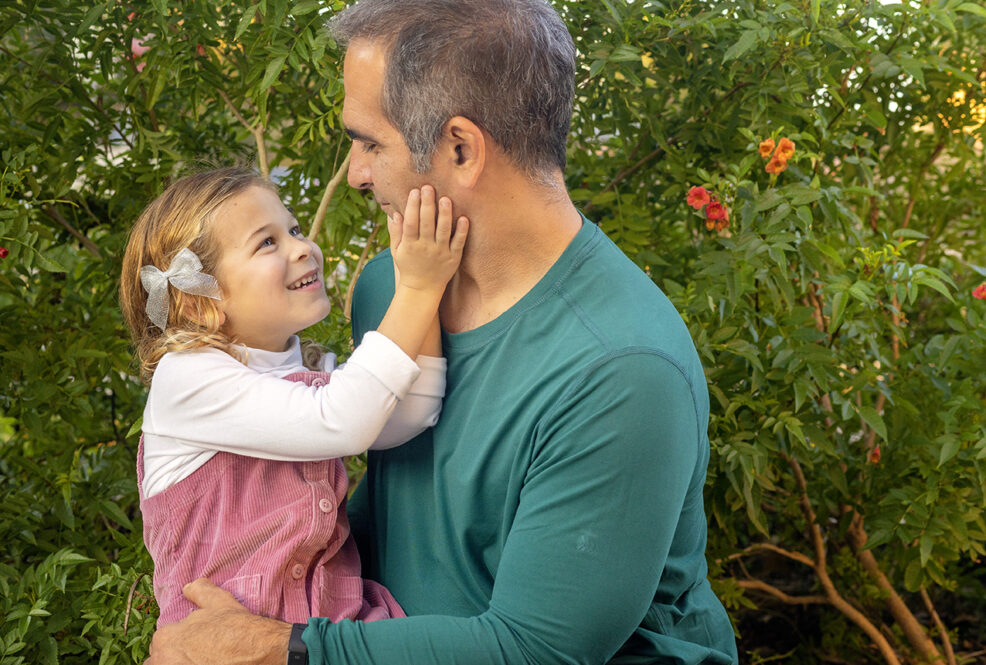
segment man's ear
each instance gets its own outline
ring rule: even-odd
[[[445,167],[459,186],[468,189],[474,187],[486,166],[487,152],[489,138],[476,123],[462,116],[455,116],[446,123],[443,132],[440,151]]]

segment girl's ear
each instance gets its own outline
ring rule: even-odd
[[[438,158],[442,162],[435,165],[446,171],[459,187],[470,189],[475,186],[486,165],[489,136],[474,122],[462,116],[455,116],[446,123],[438,151]]]
[[[221,302],[204,296],[185,296],[179,299],[178,308],[181,317],[208,330],[219,330],[226,320],[226,315]]]

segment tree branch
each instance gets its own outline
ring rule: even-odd
[[[956,665],[955,655],[949,638],[948,631],[936,610],[923,584],[919,591],[926,608],[932,617],[941,636],[941,640],[944,647],[947,660],[949,665]]]
[[[800,553],[787,550],[769,543],[754,543],[742,550],[729,555],[725,560],[733,560],[741,557],[747,554],[759,551],[770,551],[813,568],[815,567],[815,562],[810,558]]]
[[[868,537],[862,525],[862,515],[855,513],[850,523],[849,530],[850,542],[859,560],[867,572],[876,582],[879,587],[887,594],[885,600],[887,607],[911,644],[922,656],[925,660],[934,665],[945,665],[945,662],[937,648],[928,636],[925,628],[917,620],[881,569],[872,551],[865,548]]]
[[[816,595],[806,596],[791,596],[771,585],[760,580],[751,579],[749,580],[736,580],[737,586],[744,589],[758,590],[766,593],[780,600],[786,604],[798,605],[819,604],[829,604],[828,597]]]
[[[351,147],[344,160],[328,183],[324,192],[318,208],[315,215],[308,237],[311,240],[315,240],[319,233],[324,219],[327,212],[327,208],[335,190],[347,173],[351,159],[352,148]]]
[[[866,633],[877,647],[888,665],[901,665],[899,658],[887,639],[867,617],[844,599],[835,587],[827,571],[826,555],[824,539],[808,495],[806,480],[799,463],[794,457],[783,455],[792,469],[801,494],[800,504],[808,526],[810,537],[816,551],[815,571],[830,603]]]
[[[925,178],[928,170],[941,154],[945,145],[944,141],[940,140],[930,156],[923,165],[914,184],[910,192],[905,214],[902,224],[902,228],[908,228],[916,201],[915,192],[920,186],[921,181]]]
[[[86,236],[75,228],[52,206],[48,205],[43,208],[43,211],[51,218],[57,222],[79,241],[94,257],[101,258],[101,253],[98,247]]]
[[[267,179],[270,177],[263,125],[259,121],[252,125],[248,122],[225,92],[221,89],[217,89],[218,93],[227,104],[239,122],[253,135],[257,148],[258,167],[262,176]]]
[[[369,254],[375,242],[376,238],[383,226],[383,223],[377,223],[374,227],[364,246],[363,250],[355,268],[350,282],[348,286],[344,306],[344,313],[347,320],[351,319],[351,310],[353,293],[357,280],[369,258]]]

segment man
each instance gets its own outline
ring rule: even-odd
[[[410,189],[430,183],[470,220],[470,235],[459,271],[450,284],[440,310],[448,368],[448,391],[439,425],[403,447],[370,457],[367,475],[349,506],[353,529],[360,539],[365,574],[386,584],[410,617],[372,623],[312,621],[297,627],[248,614],[229,594],[201,580],[189,585],[185,593],[203,609],[156,634],[150,663],[285,663],[292,637],[292,655],[306,648],[309,663],[733,663],[738,659],[728,617],[706,582],[706,526],[702,493],[708,459],[708,398],[703,371],[683,322],[663,294],[569,201],[562,175],[574,90],[575,48],[559,16],[543,0],[363,0],[333,20],[332,30],[346,50],[344,121],[354,142],[349,184],[372,191],[387,213],[402,211]],[[353,320],[356,339],[379,323],[393,290],[392,264],[386,253],[368,264],[357,287]]]

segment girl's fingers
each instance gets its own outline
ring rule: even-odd
[[[388,225],[388,229],[390,236],[390,248],[393,251],[399,246],[402,238],[402,233],[403,227],[402,222],[402,218],[399,213],[387,214]]]
[[[420,213],[422,205],[421,200],[421,191],[417,189],[412,189],[409,193],[402,227],[402,240],[408,240],[415,241],[419,236],[419,223]]]
[[[442,197],[438,203],[438,217],[435,232],[435,239],[437,244],[442,247],[448,246],[452,228],[452,203],[450,199],[446,197]]]
[[[419,225],[419,237],[429,241],[435,237],[435,227],[436,209],[435,192],[434,188],[428,185],[424,185],[421,189],[420,194],[421,199]]]
[[[461,256],[466,240],[469,228],[469,219],[463,216],[457,220],[456,225],[455,232],[451,239],[450,246],[451,252],[456,256]]]

